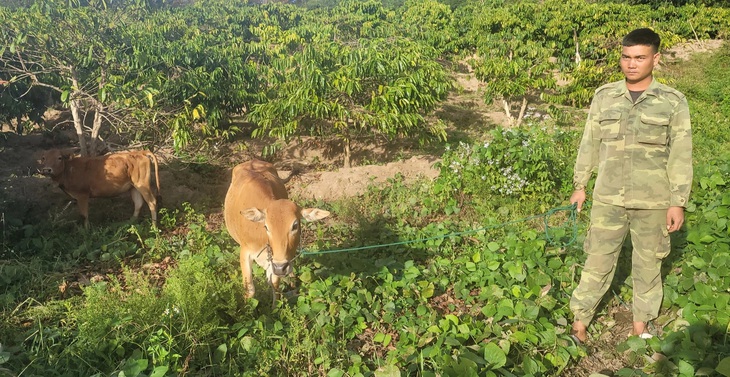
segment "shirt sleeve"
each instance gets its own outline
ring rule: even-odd
[[[670,137],[669,144],[670,150],[667,165],[667,173],[669,181],[671,197],[670,200],[670,206],[675,206],[686,207],[689,199],[693,176],[692,155],[692,135],[689,109],[686,97],[682,97],[680,101],[676,105],[673,116],[670,122]]]
[[[598,120],[600,108],[597,97],[594,97],[590,107],[579,149],[578,154],[574,168],[573,184],[576,189],[581,189],[585,187],[590,179],[593,172],[597,167],[600,144],[600,126]]]

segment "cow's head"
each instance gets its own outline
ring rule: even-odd
[[[69,150],[52,149],[44,152],[41,156],[39,162],[38,160],[39,166],[38,171],[42,174],[48,176],[55,176],[60,174],[64,171],[65,165],[65,161],[69,159],[73,155],[73,151]]]
[[[280,199],[271,202],[265,209],[251,208],[241,211],[242,215],[250,221],[263,224],[268,240],[271,256],[271,269],[274,274],[280,276],[288,275],[292,269],[290,263],[295,256],[300,242],[301,228],[300,220],[317,221],[329,216],[330,212],[315,208],[302,209],[290,200]]]

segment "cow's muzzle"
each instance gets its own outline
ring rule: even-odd
[[[272,267],[273,273],[278,276],[283,276],[288,275],[291,271],[291,267],[290,262],[286,261],[282,263],[275,263],[273,262],[271,263]]]
[[[52,168],[46,168],[48,167],[39,169],[40,174],[47,176],[53,175],[52,174],[53,172]]]

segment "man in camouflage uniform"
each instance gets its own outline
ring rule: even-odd
[[[605,85],[596,90],[590,109],[574,170],[574,191],[570,199],[580,211],[586,199],[585,188],[593,171],[597,169],[590,224],[584,247],[587,257],[579,284],[572,294],[570,308],[575,318],[571,335],[580,342],[587,340],[587,327],[593,319],[598,305],[611,283],[625,237],[630,232],[633,247],[632,266],[633,292],[633,335],[649,337],[645,324],[658,316],[663,296],[661,262],[670,252],[670,233],[679,229],[684,221],[684,208],[687,204],[692,180],[692,148],[690,118],[687,100],[683,94],[654,80],[652,72],[659,60],[660,37],[651,29],[636,29],[623,38],[620,65],[626,79]]]

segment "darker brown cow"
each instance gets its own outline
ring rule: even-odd
[[[266,270],[267,279],[273,288],[275,303],[280,278],[292,272],[291,262],[295,255],[300,242],[301,220],[315,221],[327,217],[330,213],[324,210],[313,208],[302,209],[288,198],[288,194],[283,181],[272,164],[258,160],[251,160],[236,166],[232,173],[232,180],[225,199],[224,210],[225,222],[229,233],[240,246],[240,261],[246,297],[251,298],[255,292],[252,276],[252,259]]]
[[[88,204],[89,198],[98,197],[112,197],[130,191],[135,207],[132,219],[136,219],[144,202],[146,202],[150,210],[153,223],[157,222],[157,196],[160,188],[159,183],[158,164],[155,155],[148,151],[130,151],[95,157],[75,157],[71,153],[57,149],[45,151],[41,157],[39,170],[41,174],[51,177],[63,191],[76,200],[80,212],[84,220],[84,226],[89,228],[88,211]],[[154,167],[154,177],[156,184],[156,193],[152,189],[152,167]]]

